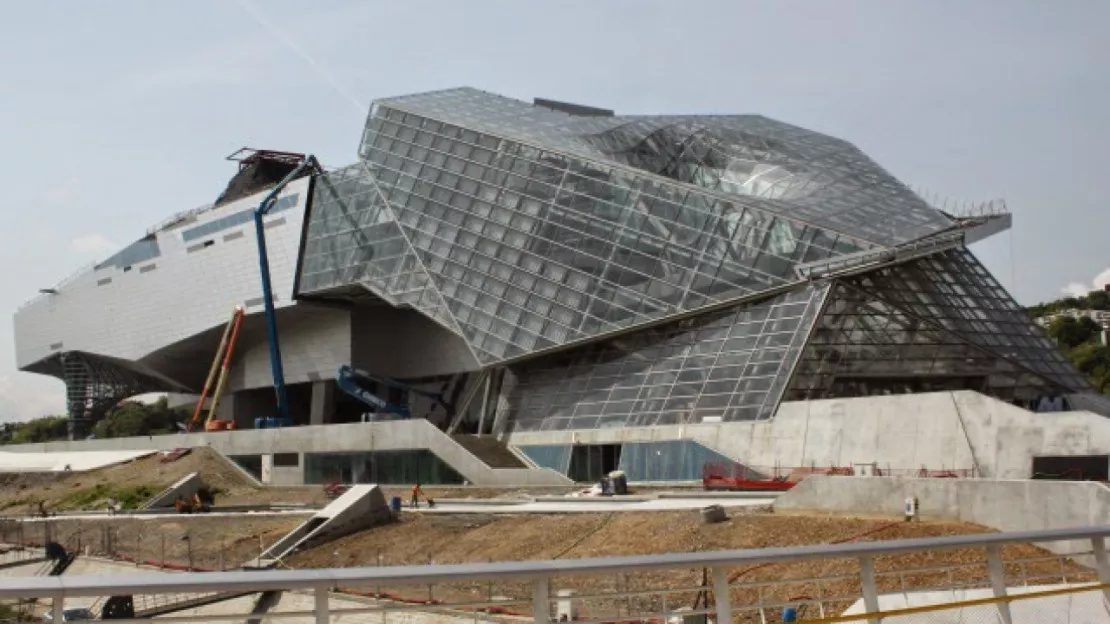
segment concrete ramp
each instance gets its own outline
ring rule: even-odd
[[[143,505],[141,509],[146,510],[152,509],[173,507],[178,495],[188,498],[192,497],[204,485],[203,481],[198,473],[195,472],[188,475],[150,499]]]
[[[391,521],[392,517],[383,492],[378,485],[353,485],[346,492],[270,547],[249,567],[269,568],[298,549],[307,547],[338,538],[351,533]]]

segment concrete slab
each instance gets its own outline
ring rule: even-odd
[[[725,497],[714,499],[700,497],[687,499],[671,498],[623,502],[619,499],[592,499],[585,501],[581,499],[569,498],[559,501],[549,499],[542,501],[538,501],[497,505],[483,504],[466,504],[462,501],[455,501],[448,505],[431,508],[424,506],[414,509],[406,507],[406,511],[439,514],[481,514],[485,513],[510,514],[589,513],[695,510],[714,504],[729,508],[769,506],[774,503],[774,498],[743,498]]]
[[[1101,590],[1092,590],[1054,596],[1011,601],[1010,609],[1013,624],[1039,624],[1050,621],[1079,622],[1086,624],[1110,623],[1110,615],[1104,602]],[[993,594],[991,589],[968,589],[879,595],[879,608],[883,611],[992,598]],[[907,624],[926,621],[939,624],[965,624],[969,622],[999,622],[997,606],[990,604],[900,616],[884,617],[882,622],[890,624]],[[1009,595],[1017,595],[1085,586],[1083,585],[1061,585],[1014,587],[1006,589]],[[867,612],[861,599],[845,610],[843,615],[853,615]]]
[[[283,510],[236,512],[214,512],[199,514],[179,514],[175,512],[163,513],[145,513],[109,515],[105,513],[75,514],[61,514],[47,518],[35,517],[21,518],[20,522],[31,523],[56,521],[61,519],[70,520],[110,520],[117,521],[124,518],[138,520],[162,520],[170,518],[186,521],[195,518],[203,518],[224,517],[231,518],[249,516],[310,516],[317,512],[313,509],[289,509]]]
[[[129,461],[154,454],[157,450],[99,450],[95,451],[67,451],[32,453],[12,452],[0,452],[0,473],[47,472],[64,472],[67,467],[74,472],[87,471]]]

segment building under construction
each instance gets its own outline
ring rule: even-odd
[[[994,203],[961,212],[936,209],[846,141],[756,115],[619,116],[607,110],[546,100],[526,102],[465,88],[378,100],[369,115],[355,164],[325,172],[296,154],[250,151],[237,155],[239,170],[213,205],[177,214],[116,254],[27,302],[15,316],[18,366],[64,380],[76,439],[123,398],[155,391],[199,393],[211,379],[218,346],[236,306],[244,310],[214,418],[236,428],[195,437],[291,483],[318,480],[337,472],[347,480],[584,480],[618,467],[643,480],[690,480],[711,460],[749,465],[889,461],[1004,473],[1044,449],[1029,447],[1020,460],[976,457],[967,414],[991,406],[1043,428],[1043,409],[1110,414],[1105,404],[966,246],[1011,226],[1010,214]],[[917,425],[896,431],[920,449],[912,459],[848,423],[868,413],[883,423],[893,408]],[[259,233],[267,246],[278,364],[260,280]],[[255,212],[280,181],[282,185],[255,228]],[[282,425],[265,441],[249,429]],[[933,434],[952,413],[952,431]],[[492,473],[467,463],[477,457]]]

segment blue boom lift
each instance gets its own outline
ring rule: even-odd
[[[319,164],[313,155],[308,155],[297,167],[283,178],[265,197],[254,212],[253,219],[255,227],[259,258],[261,283],[265,309],[267,333],[279,423],[287,425],[291,423],[288,400],[282,363],[278,335],[263,219],[273,206],[278,195],[290,182],[299,177],[307,170],[320,171]]]
[[[322,170],[313,155],[308,155],[298,166],[273,187],[254,212],[253,217],[257,241],[262,291],[265,309],[267,336],[278,415],[277,426],[288,426],[292,424],[290,415],[279,341],[263,219],[272,208],[277,197],[288,184],[308,170],[314,173]],[[375,412],[385,412],[401,418],[410,418],[411,414],[407,406],[392,404],[361,387],[360,383],[367,381],[421,395],[431,399],[450,413],[450,408],[441,395],[423,391],[398,381],[373,375],[344,364],[338,370],[337,383],[343,391],[367,405]],[[258,418],[256,422],[268,420]]]
[[[378,376],[356,369],[349,365],[341,365],[337,373],[336,383],[344,392],[368,406],[375,412],[391,414],[400,419],[406,419],[411,417],[411,412],[407,406],[391,403],[381,398],[363,387],[362,383],[369,382],[388,387],[396,388],[431,399],[450,413],[449,407],[441,395],[424,391],[393,379]]]

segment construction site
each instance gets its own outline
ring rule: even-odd
[[[923,513],[909,520],[894,513],[869,517],[782,511],[774,498],[761,493],[708,492],[699,488],[637,488],[624,496],[586,497],[565,488],[493,490],[469,487],[422,489],[417,508],[410,507],[412,488],[350,487],[341,492],[331,487],[265,487],[211,450],[197,449],[184,455],[157,454],[86,472],[5,474],[0,503],[5,519],[0,523],[1,577],[119,574],[140,571],[163,572],[437,565],[499,561],[554,560],[697,552],[983,534],[991,528]],[[187,614],[199,616],[222,613],[296,609],[296,593],[284,598],[241,591],[200,596],[123,596],[105,611],[108,600],[67,603],[70,609],[89,609],[96,618],[114,619],[113,608],[137,618]],[[734,570],[731,580],[766,585],[759,599],[789,601],[802,594],[851,595],[853,562],[766,565]],[[506,581],[472,586],[435,586],[434,591],[406,586],[336,588],[339,599],[414,605],[452,604],[486,595],[519,600],[529,598],[526,583]],[[1068,584],[1094,580],[1092,570],[1031,546],[1005,548],[1006,561],[1022,561],[1022,575]],[[976,552],[955,550],[924,555],[881,558],[875,562],[878,572],[951,567],[970,584],[985,580]],[[676,607],[686,596],[694,608],[701,570],[670,570],[636,578],[644,587],[673,588]],[[660,605],[591,600],[581,618],[612,617]],[[882,590],[907,591],[936,584],[937,572],[891,578]],[[214,492],[215,502],[205,510],[174,508],[173,502],[201,488]],[[588,594],[598,578],[565,578],[561,586],[567,591]],[[28,601],[10,605],[18,613],[39,618],[49,605]],[[511,507],[546,500],[553,509],[544,514]],[[635,506],[651,500],[667,502],[668,508],[639,512]],[[820,588],[799,580],[823,577],[833,579]],[[628,592],[627,578],[604,579]],[[823,609],[846,608],[850,605],[825,601]],[[523,612],[502,614],[507,618],[528,616]],[[723,512],[712,518],[707,508]]]
[[[863,618],[886,603],[918,608],[946,600],[1013,602],[1009,587],[1041,607],[1063,592],[1101,592],[1110,577],[1101,535],[1066,531],[1110,525],[1110,407],[967,248],[1013,224],[1003,203],[956,211],[931,205],[845,141],[754,115],[622,117],[609,110],[543,99],[525,102],[465,87],[379,100],[366,120],[356,164],[328,171],[310,154],[244,148],[231,156],[237,171],[212,205],[170,216],[126,248],[29,301],[14,317],[19,368],[58,378],[66,384],[68,440],[6,445],[0,455],[0,591],[15,617],[50,620],[177,618],[328,622],[328,605],[344,607],[349,623],[397,611],[412,621],[501,620],[673,621]],[[175,434],[98,438],[94,426],[145,392],[184,396],[191,410]],[[95,575],[110,575],[127,591],[85,584]],[[772,171],[788,172],[764,193],[759,179]]]

